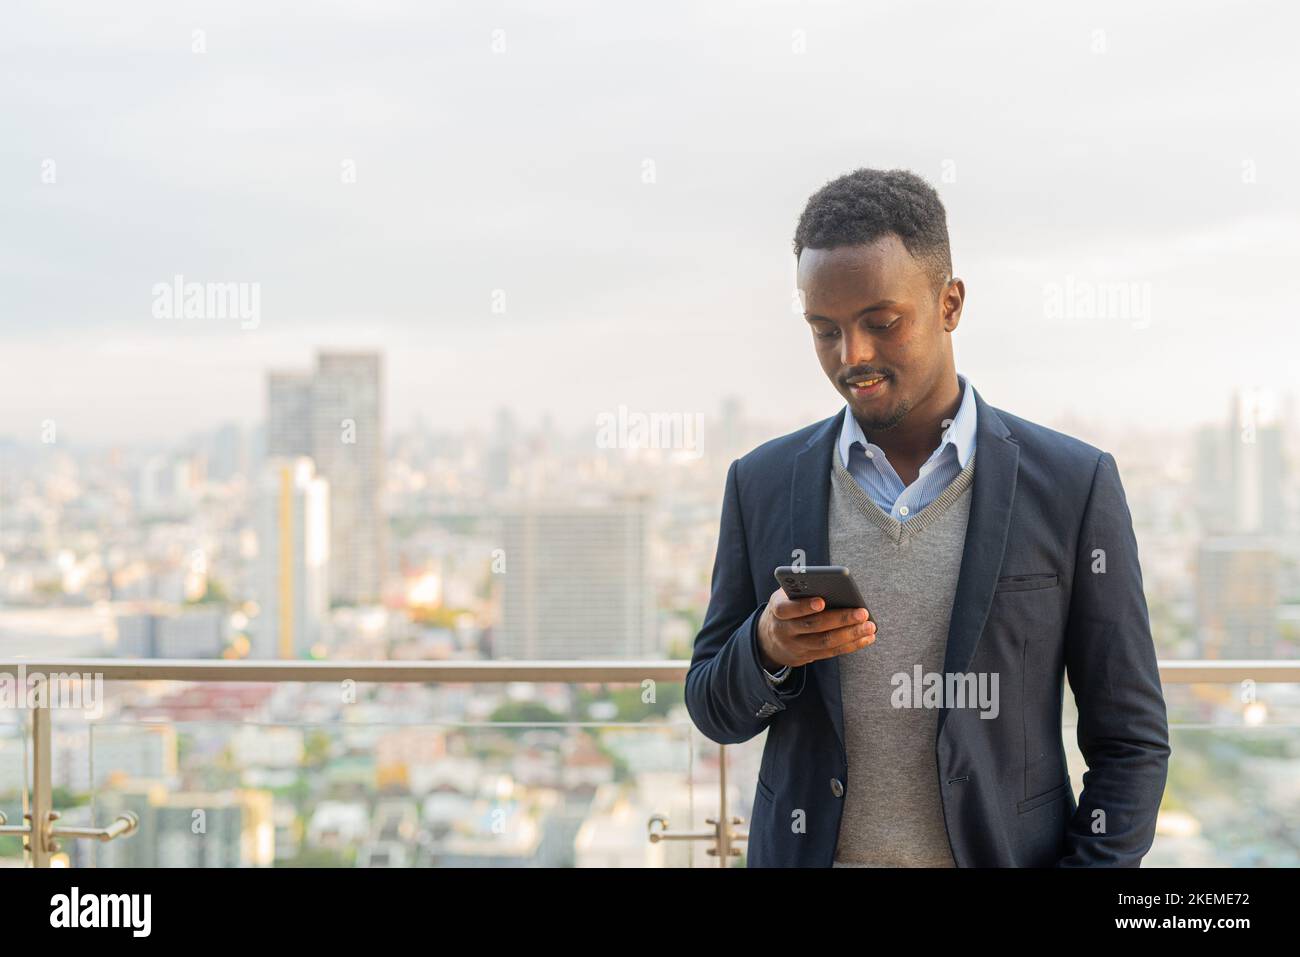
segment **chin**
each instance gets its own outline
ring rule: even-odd
[[[848,404],[859,423],[867,430],[885,431],[901,423],[908,410],[907,406],[893,401],[887,407],[877,403],[856,401],[850,398]]]

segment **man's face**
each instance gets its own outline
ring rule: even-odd
[[[942,385],[942,376],[951,365],[950,332],[958,322],[964,288],[958,279],[937,290],[925,263],[912,257],[896,234],[890,234],[869,244],[828,249],[802,249],[798,264],[798,284],[819,361],[826,374],[849,405],[858,421],[869,431],[893,428]]]

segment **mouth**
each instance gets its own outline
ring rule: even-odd
[[[890,377],[881,375],[870,375],[868,376],[859,376],[846,380],[847,385],[855,397],[864,397],[873,396],[882,391]]]

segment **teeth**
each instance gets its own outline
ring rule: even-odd
[[[883,377],[875,377],[875,378],[863,380],[855,380],[850,383],[852,386],[861,388],[870,386],[875,384],[878,382],[883,380]]]

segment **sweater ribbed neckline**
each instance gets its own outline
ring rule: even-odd
[[[866,518],[889,536],[891,541],[897,544],[902,540],[905,531],[911,539],[940,518],[945,511],[954,504],[972,484],[976,452],[972,453],[967,463],[941,494],[905,522],[901,522],[883,510],[861,487],[842,462],[838,448],[832,450],[833,477]]]

